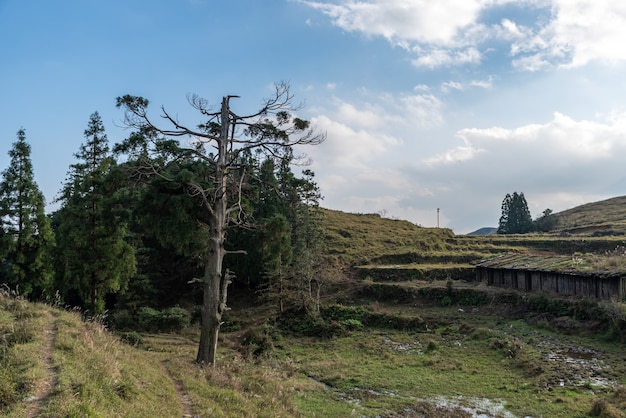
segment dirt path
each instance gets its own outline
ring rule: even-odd
[[[163,369],[168,375],[172,381],[179,398],[183,413],[182,416],[184,418],[195,418],[200,416],[193,414],[193,406],[191,401],[189,397],[186,393],[180,381],[174,378],[168,369],[166,365],[167,361],[162,359],[161,364]]]
[[[34,418],[40,416],[40,412],[43,405],[46,400],[55,388],[58,382],[57,371],[54,365],[53,360],[54,346],[58,331],[54,314],[48,314],[51,315],[44,329],[44,346],[42,356],[42,360],[45,374],[43,379],[39,382],[33,395],[26,400],[30,403],[25,412],[24,418]]]

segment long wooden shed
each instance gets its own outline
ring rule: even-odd
[[[610,272],[578,271],[562,266],[571,266],[573,257],[518,254],[509,254],[480,261],[476,266],[476,279],[480,281],[485,280],[489,286],[493,286],[529,292],[544,292],[566,296],[576,296],[606,300],[624,300],[626,288],[626,272]]]

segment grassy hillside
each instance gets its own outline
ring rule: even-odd
[[[508,253],[552,253],[570,257],[576,254],[588,254],[585,259],[591,261],[585,265],[598,265],[604,267],[609,264],[621,268],[626,264],[619,259],[623,252],[618,250],[624,245],[624,237],[620,235],[606,235],[596,232],[594,237],[587,233],[599,230],[600,224],[582,223],[585,218],[591,222],[600,218],[601,209],[605,205],[612,209],[606,219],[610,220],[613,229],[620,223],[619,199],[577,210],[572,209],[578,216],[578,233],[526,234],[519,235],[457,236],[447,228],[424,228],[406,221],[383,218],[376,214],[352,214],[324,209],[325,241],[324,256],[335,270],[336,275],[342,272],[345,279],[363,279],[370,278],[375,281],[387,281],[426,280],[430,282],[434,280],[456,279],[471,280],[474,265],[481,260]],[[571,215],[564,212],[564,226],[571,231],[567,226]],[[611,257],[610,263],[602,260],[604,256]],[[626,210],[622,213],[626,220]]]
[[[601,201],[590,203],[575,207],[555,214],[558,220],[557,230],[573,234],[589,234],[604,235],[617,234],[622,235],[626,234],[626,196],[621,196]]]
[[[290,389],[283,386],[284,371],[243,361],[242,356],[225,344],[220,353],[219,361],[229,367],[213,369],[200,369],[194,363],[198,332],[191,328],[187,333],[151,335],[134,333],[124,338],[133,344],[125,343],[109,332],[97,321],[83,321],[78,312],[71,312],[36,303],[30,303],[0,292],[0,417],[138,417],[233,417],[246,416],[287,417],[298,416],[294,403],[288,396]]]

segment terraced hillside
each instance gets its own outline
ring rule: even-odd
[[[455,235],[451,230],[443,228],[424,228],[407,221],[384,218],[376,214],[352,214],[338,211],[324,210],[324,223],[326,228],[325,251],[326,257],[342,280],[347,280],[352,288],[355,283],[371,283],[408,288],[440,288],[448,286],[451,279],[457,287],[474,287],[474,265],[482,260],[509,253],[557,255],[576,258],[586,261],[585,266],[596,265],[606,271],[607,264],[620,269],[624,269],[619,250],[624,244],[624,237],[619,235],[591,236],[584,234],[536,234],[473,236]],[[592,214],[578,219],[596,219]],[[619,212],[614,210],[612,216],[617,217]],[[607,257],[611,258],[610,263],[603,260]],[[609,202],[611,209],[615,202]]]

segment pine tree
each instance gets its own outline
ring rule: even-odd
[[[499,225],[497,233],[504,234],[508,233],[509,221],[509,216],[511,208],[511,203],[512,199],[510,194],[507,193],[502,203],[501,208],[501,216],[499,221]]]
[[[75,156],[78,162],[70,166],[67,180],[63,188],[59,200],[63,204],[57,215],[59,219],[59,252],[58,256],[60,284],[65,295],[72,295],[94,315],[103,312],[105,295],[125,289],[135,270],[135,260],[133,248],[125,241],[127,226],[114,211],[115,194],[117,187],[111,175],[116,164],[109,150],[106,134],[99,115],[96,111],[90,117],[88,127],[84,133],[87,142],[82,144]]]
[[[499,224],[498,233],[505,234],[520,234],[530,232],[533,227],[532,217],[528,208],[527,202],[523,193],[514,192],[513,195],[507,194],[502,204],[502,215]]]
[[[277,214],[265,220],[262,226],[259,243],[261,247],[264,276],[267,281],[267,287],[265,291],[266,296],[269,300],[276,301],[280,312],[284,312],[286,303],[289,297],[288,284],[288,268],[292,260],[291,229],[287,220],[282,214]]]
[[[17,132],[18,138],[9,152],[11,159],[9,167],[2,173],[3,179],[0,185],[0,218],[2,222],[2,242],[4,257],[4,279],[11,287],[16,287],[21,294],[39,296],[46,291],[53,277],[53,270],[51,260],[54,238],[49,219],[45,213],[45,200],[34,179],[33,168],[30,157],[31,147],[26,141],[24,128]]]

